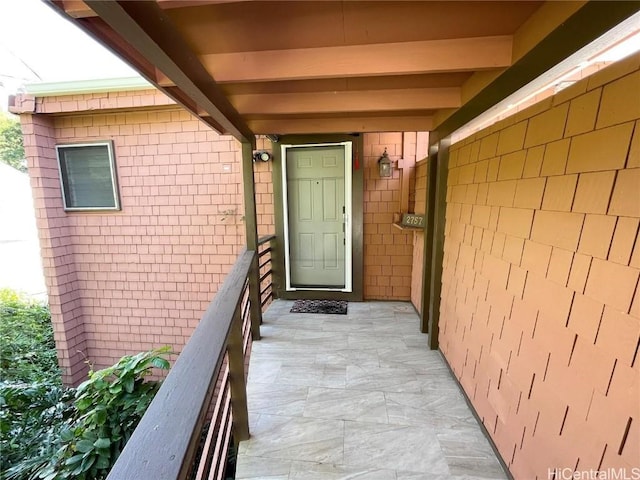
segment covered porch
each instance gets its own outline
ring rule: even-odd
[[[419,317],[409,302],[350,302],[347,315],[289,313],[294,301],[276,300],[263,315],[262,340],[253,345],[247,385],[248,408],[251,438],[240,443],[236,473],[236,479],[326,479],[361,478],[381,480],[410,479],[507,478],[441,354],[428,348],[426,338],[419,330]]]
[[[124,2],[50,0],[53,7],[128,61],[150,82],[215,131],[236,138],[242,165],[246,250],[238,258],[108,478],[113,479],[224,478],[226,452],[235,443],[239,450],[238,478],[502,478],[506,477],[454,378],[463,386],[515,478],[545,478],[552,467],[594,468],[637,464],[637,324],[639,251],[637,203],[632,202],[639,158],[630,154],[638,143],[637,106],[620,100],[636,85],[639,63],[633,59],[502,122],[459,142],[451,135],[634,14],[638,2],[286,2],[184,1]],[[292,145],[327,143],[335,135],[359,138],[377,132],[427,132],[429,136],[422,193],[425,221],[412,257],[421,281],[411,288],[421,315],[408,303],[352,302],[346,319],[289,315],[286,301],[278,301],[261,315],[270,300],[283,292],[285,244],[284,201],[276,205],[270,238],[259,240],[254,157],[263,149],[271,149],[274,198],[285,183],[281,143],[293,137]],[[346,171],[354,171],[351,199],[362,215],[352,215],[354,286],[374,270],[366,255],[387,257],[396,247],[392,236],[377,230],[379,224],[391,229],[391,211],[367,212],[365,206],[399,203],[380,175],[370,180],[387,194],[374,202],[375,187],[357,186],[375,155],[362,149],[344,157]],[[600,322],[615,314],[629,334],[596,341]],[[365,287],[339,293],[351,300],[380,299]],[[366,241],[366,235],[382,235],[382,247]],[[457,374],[449,373],[442,351]]]

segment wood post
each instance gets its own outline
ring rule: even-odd
[[[244,366],[243,338],[242,333],[242,303],[240,302],[235,310],[229,334],[227,347],[229,368],[229,377],[232,409],[233,415],[233,430],[234,440],[236,443],[249,438],[248,410]]]
[[[247,250],[255,252],[248,277],[249,283],[249,291],[252,339],[257,340],[261,339],[260,326],[262,322],[262,318],[258,256],[258,244],[257,223],[255,189],[254,172],[253,167],[253,149],[251,143],[242,143],[243,188],[244,192],[246,237]]]
[[[435,229],[434,223],[436,206],[435,201],[437,170],[437,152],[434,147],[429,155],[427,169],[426,209],[425,207],[426,218],[424,234],[423,269],[423,275],[421,321],[421,333],[429,333],[429,314],[431,299],[431,275],[433,256],[433,243],[434,237],[433,233]]]
[[[449,154],[450,136],[438,142],[437,162],[435,184],[434,220],[431,270],[424,274],[430,274],[430,300],[428,305],[429,325],[429,347],[433,350],[438,349],[439,317],[440,311],[444,250],[446,201]]]

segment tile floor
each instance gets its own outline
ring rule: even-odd
[[[240,443],[236,479],[329,480],[350,479],[393,480],[442,480],[503,479],[507,478],[439,353],[427,349],[425,335],[419,333],[419,320],[411,304],[399,302],[349,303],[348,315],[295,314],[288,313],[293,302],[280,300],[273,303],[265,314],[261,341],[254,342],[247,386],[251,439]]]

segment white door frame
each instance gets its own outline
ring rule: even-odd
[[[345,142],[292,145],[293,144],[281,145],[283,198],[284,238],[286,291],[304,290],[309,291],[329,291],[352,292],[352,170],[351,166],[352,150],[352,141]],[[345,158],[344,165],[345,170],[344,174],[345,196],[345,284],[344,288],[303,288],[291,286],[289,244],[288,188],[287,185],[287,150],[290,148],[302,148],[325,147],[327,146],[343,146]]]

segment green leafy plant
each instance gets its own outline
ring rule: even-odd
[[[67,479],[71,478],[80,480],[99,479],[105,478],[158,390],[160,382],[144,380],[151,373],[153,368],[168,369],[169,363],[164,357],[170,353],[169,346],[158,349],[124,357],[112,367],[89,373],[89,379],[77,387],[74,404],[77,414],[75,421],[61,431],[60,437],[61,445],[56,453],[56,457],[46,468],[39,472],[40,477],[49,480]]]
[[[35,473],[47,466],[55,454],[60,435],[73,417],[75,410],[72,404],[74,390],[49,383],[18,384],[0,383],[0,452],[2,452],[2,472],[0,478],[13,479],[27,479],[36,478]]]
[[[1,289],[0,297],[0,478],[28,479],[30,473],[48,464],[54,453],[54,446],[64,423],[73,415],[73,409],[70,404],[75,391],[62,387],[48,306],[24,297],[8,289]]]
[[[0,480],[60,480],[64,479],[97,480],[105,478],[159,388],[159,382],[148,379],[154,368],[169,369],[169,363],[166,358],[170,351],[169,346],[121,358],[115,365],[102,370],[90,371],[88,380],[75,389],[62,386],[57,361],[49,310],[45,305],[26,299],[9,290],[0,290]]]
[[[45,304],[26,298],[8,289],[0,289],[0,381],[11,382],[49,382],[57,385],[61,383],[49,310]]]

